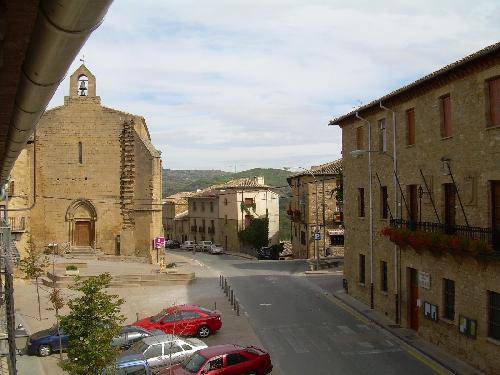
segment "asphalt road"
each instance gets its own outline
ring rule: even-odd
[[[303,273],[307,267],[304,261],[256,261],[237,258],[225,255],[215,256],[203,253],[185,253],[186,256],[193,257],[214,272],[226,276],[260,340],[271,354],[274,366],[282,375],[371,374],[433,374],[432,369],[408,352],[386,332],[366,322],[361,321],[339,306],[327,299],[320,288],[305,277]]]

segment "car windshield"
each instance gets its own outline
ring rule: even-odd
[[[151,316],[151,321],[155,322],[159,322],[167,313],[166,310],[162,310],[161,312],[157,314],[152,317]]]
[[[197,353],[196,353],[189,357],[182,363],[182,368],[188,371],[189,372],[194,373],[198,372],[206,360],[206,358],[201,355]]]
[[[207,314],[212,314],[213,312],[214,311],[201,307],[199,307],[199,311],[200,310]]]
[[[144,353],[149,347],[149,345],[144,343],[142,340],[141,340],[132,345],[127,351],[129,353]]]

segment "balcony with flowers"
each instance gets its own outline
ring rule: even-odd
[[[415,222],[398,219],[391,219],[390,226],[382,229],[380,234],[403,249],[410,248],[419,254],[425,251],[429,252],[433,255],[438,257],[448,254],[454,256],[455,258],[466,257],[484,258],[488,256],[500,254],[496,241],[496,237],[491,228],[472,227],[468,226],[454,225],[453,226],[439,223],[425,222]]]

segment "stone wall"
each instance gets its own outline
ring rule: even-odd
[[[389,225],[389,220],[381,218],[380,187],[374,173],[379,175],[382,186],[387,186],[390,207],[394,214],[392,159],[385,154],[373,153],[373,181],[374,253],[371,259],[369,243],[369,216],[368,155],[353,158],[349,152],[356,149],[356,127],[364,127],[364,145],[368,146],[368,126],[359,121],[351,121],[342,127],[344,165],[345,259],[345,275],[348,281],[349,293],[370,305],[370,283],[374,284],[374,306],[395,320],[396,302],[396,282],[401,286],[401,318],[403,326],[408,326],[409,267],[430,274],[431,289],[418,288],[419,299],[438,306],[439,322],[423,319],[422,307],[419,311],[419,334],[433,342],[444,347],[485,372],[494,373],[500,366],[499,343],[487,337],[487,290],[500,293],[500,261],[492,259],[482,262],[467,258],[458,259],[449,257],[437,258],[424,251],[420,256],[410,249],[401,251],[400,267],[395,267],[394,244],[379,235],[381,229]],[[439,217],[443,220],[444,206],[443,183],[452,183],[451,176],[444,174],[442,158],[448,158],[470,226],[491,228],[491,194],[488,181],[500,180],[499,127],[487,128],[487,79],[500,75],[500,66],[496,64],[488,68],[481,67],[458,79],[439,84],[431,90],[393,104],[391,108],[396,112],[398,175],[405,197],[407,185],[415,184],[427,191],[419,170],[425,177]],[[392,156],[392,118],[389,112],[378,110],[366,116],[372,125],[372,149],[378,149],[378,120],[386,118],[388,154]],[[443,297],[443,278],[455,280],[455,320],[448,321],[442,317]],[[442,138],[440,132],[441,124],[440,97],[449,93],[452,105],[452,137]],[[477,338],[468,338],[458,333],[458,320],[460,314],[477,320],[478,328]],[[424,193],[419,212],[422,221],[438,222],[428,193]],[[415,108],[415,145],[406,146],[406,111],[410,108]],[[381,291],[381,260],[388,263],[388,292]],[[358,217],[358,188],[365,188],[365,217]],[[366,283],[359,283],[359,253],[366,256]],[[455,212],[456,225],[465,225],[465,219],[457,199]],[[403,210],[403,218],[409,217],[403,204],[398,211]]]

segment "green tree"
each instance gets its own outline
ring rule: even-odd
[[[62,361],[62,339],[60,333],[60,318],[59,311],[63,308],[65,303],[62,294],[61,289],[57,288],[53,288],[52,291],[49,296],[49,300],[52,306],[51,310],[52,309],[55,311],[57,328],[59,339],[59,351],[60,361]]]
[[[124,300],[115,295],[109,294],[104,290],[110,285],[111,275],[106,273],[84,280],[77,279],[75,285],[71,287],[82,295],[67,302],[71,312],[65,316],[61,317],[61,327],[69,337],[67,351],[68,359],[62,363],[61,367],[72,375],[80,375],[97,374],[102,369],[114,364],[119,351],[111,346],[112,338],[120,332],[120,324],[125,320],[120,310]]]
[[[44,273],[48,263],[42,252],[37,249],[32,236],[28,234],[27,247],[27,256],[23,258],[20,262],[20,269],[25,275],[26,279],[35,279],[36,288],[37,294],[38,305],[39,319],[41,322],[41,309],[39,289],[39,279]]]
[[[252,218],[248,227],[238,232],[239,239],[243,242],[252,246],[257,249],[268,245],[269,231],[269,220],[266,216],[266,218]]]

